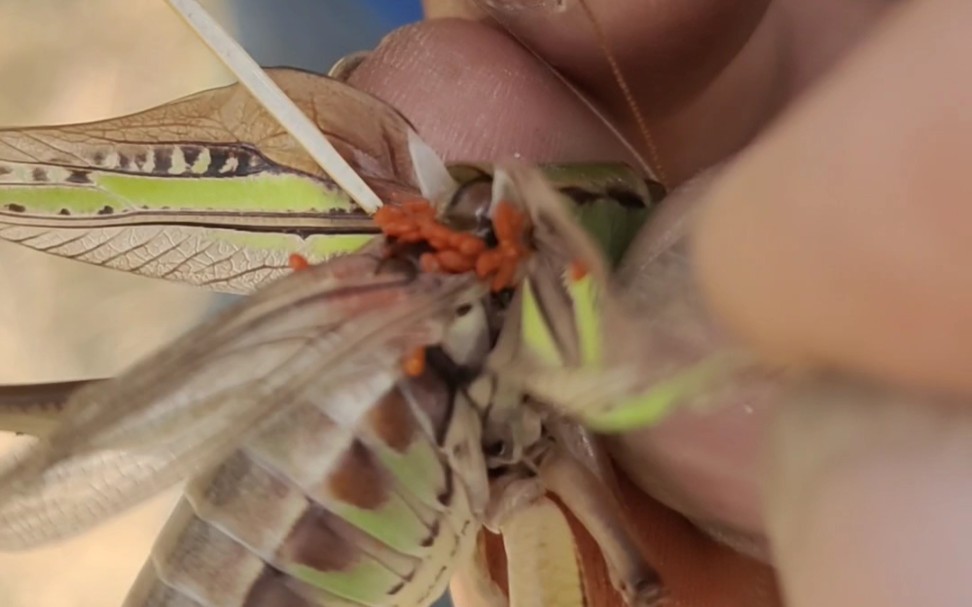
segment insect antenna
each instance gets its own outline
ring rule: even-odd
[[[660,183],[667,185],[667,179],[658,148],[644,115],[632,92],[627,79],[624,75],[616,56],[609,43],[608,38],[599,20],[586,0],[578,0],[579,3],[589,20],[605,58],[630,110],[641,135],[649,155],[649,160]]]
[[[663,162],[645,118],[637,103],[603,29],[598,19],[586,0],[577,0],[591,23],[595,37],[604,54],[614,78],[620,88],[639,130],[649,156],[648,160],[629,139],[588,96],[549,63],[535,50],[506,22],[494,11],[487,11],[491,17],[553,73],[604,125],[633,157],[646,175],[665,185],[666,180]],[[490,0],[475,0],[483,8],[490,6]],[[565,0],[552,0],[561,4]]]

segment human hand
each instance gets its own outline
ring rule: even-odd
[[[972,348],[972,280],[960,261],[970,259],[969,189],[962,171],[972,133],[972,84],[967,63],[972,51],[972,6],[960,0],[914,2],[819,0],[705,0],[641,3],[622,0],[588,0],[614,50],[650,129],[668,182],[676,186],[710,165],[733,158],[711,186],[688,189],[682,197],[706,201],[696,225],[695,248],[700,280],[717,317],[770,360],[823,365],[926,389],[972,393],[966,362]],[[759,445],[778,406],[738,403],[704,416],[681,416],[621,441],[621,463],[637,483],[711,530],[739,537],[766,534],[790,605],[968,604],[972,586],[960,574],[972,551],[956,540],[970,511],[970,493],[957,481],[972,468],[965,414],[925,407],[835,406],[791,405],[781,423],[767,508],[760,492],[766,475]],[[496,31],[472,22],[429,22],[394,33],[351,77],[351,83],[388,100],[406,114],[430,143],[451,160],[498,160],[517,152],[530,160],[632,160],[614,136],[531,55]],[[566,11],[508,10],[499,16],[521,39],[592,94],[636,145],[640,134],[577,0],[565,0]],[[673,519],[643,531],[663,535],[668,570],[661,571],[680,605],[771,605],[776,600],[765,568],[702,541]],[[431,1],[430,10],[476,15],[468,3]],[[638,507],[655,523],[665,517],[647,500]],[[795,486],[813,498],[794,503]]]

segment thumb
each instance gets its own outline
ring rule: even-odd
[[[972,561],[972,543],[964,536],[972,521],[972,413],[963,406],[933,406],[900,392],[892,393],[861,385],[833,382],[804,388],[780,413],[774,438],[773,469],[767,495],[767,525],[788,606],[797,607],[910,607],[916,605],[972,605],[972,579],[968,575],[968,563]]]
[[[715,311],[734,329],[767,354],[786,360],[832,366],[898,382],[972,393],[972,375],[967,371],[972,345],[972,274],[967,270],[972,254],[972,183],[968,176],[968,159],[972,153],[972,83],[967,63],[972,50],[972,4],[966,0],[932,0],[902,3],[880,30],[760,141],[752,146],[713,188],[698,227],[695,250],[703,286]]]

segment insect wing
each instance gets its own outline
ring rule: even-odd
[[[346,421],[366,409],[354,404],[385,389],[399,372],[401,358],[409,349],[437,342],[456,307],[481,294],[481,287],[468,277],[416,274],[411,267],[390,268],[380,257],[363,254],[336,259],[285,278],[181,338],[176,343],[115,379],[85,386],[70,400],[58,429],[8,459],[0,472],[0,549],[21,549],[76,533],[214,464],[267,422],[306,399],[328,399],[329,410]]]
[[[315,262],[358,249],[378,232],[368,216],[332,181],[277,122],[240,84],[199,93],[134,115],[81,125],[0,130],[0,238],[50,253],[108,267],[242,294],[286,273],[289,253],[298,253]],[[382,199],[401,192],[415,193],[425,184],[413,159],[419,141],[406,120],[388,105],[335,80],[293,69],[267,70],[275,82],[295,101]]]
[[[72,394],[83,386],[98,380],[79,380],[71,381],[18,385],[0,385],[0,432],[11,432],[36,436],[43,436],[51,433],[56,427],[63,413],[64,407]]]

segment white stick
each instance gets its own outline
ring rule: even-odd
[[[238,79],[297,141],[332,179],[358,204],[369,213],[374,213],[383,203],[354,170],[339,154],[317,127],[267,75],[264,71],[234,39],[220,26],[196,0],[166,0],[235,75]]]

